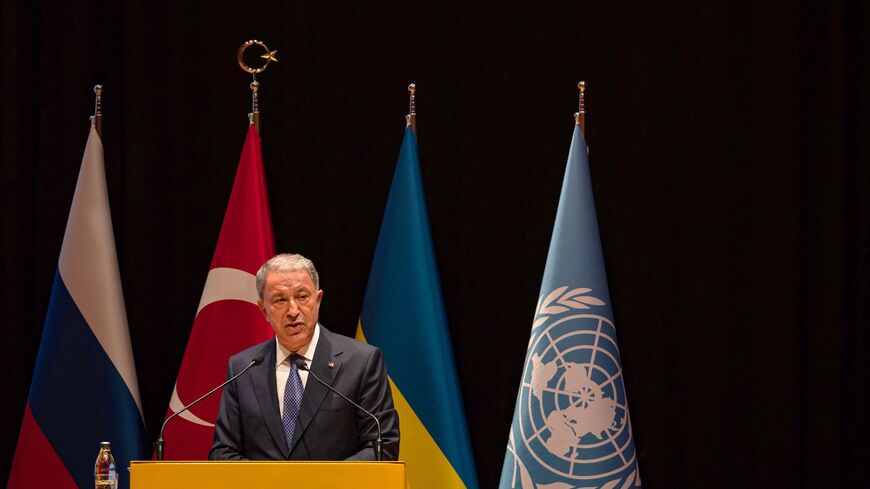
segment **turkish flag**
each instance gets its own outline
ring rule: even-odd
[[[224,381],[229,357],[244,349],[267,340],[273,336],[273,331],[257,306],[255,275],[260,266],[275,254],[275,244],[264,173],[260,138],[256,127],[251,123],[248,130],[217,245],[169,406],[167,417]],[[180,415],[167,426],[164,435],[166,460],[202,460],[207,458],[213,440],[214,422],[218,415],[220,396],[216,393]]]

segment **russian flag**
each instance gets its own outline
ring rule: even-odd
[[[94,487],[94,463],[102,441],[110,441],[122,487],[128,487],[127,467],[131,459],[143,459],[148,453],[141,404],[121,285],[106,185],[103,150],[99,134],[92,125],[87,142],[66,228],[36,363],[8,484],[9,489],[47,487],[57,489]]]

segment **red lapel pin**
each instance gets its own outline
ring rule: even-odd
[[[329,362],[327,366],[331,369],[334,368],[335,364],[333,362]]]

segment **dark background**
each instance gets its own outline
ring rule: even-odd
[[[481,487],[495,487],[501,468],[519,378],[556,209],[577,103],[576,81],[587,79],[592,174],[640,465],[645,487],[860,487],[866,484],[870,270],[868,57],[870,9],[865,1],[725,2],[525,2],[525,6],[448,1],[340,4],[327,2],[36,2],[2,1],[0,148],[2,152],[2,365],[4,394],[0,427],[0,481],[8,475],[93,105],[92,84],[104,84],[104,145],[116,240],[146,422],[152,439],[165,412],[219,232],[246,129],[250,78],[235,65],[236,49],[248,38],[264,39],[280,58],[261,78],[262,139],[278,250],[300,252],[315,258],[327,292],[320,318],[334,330],[351,335],[357,323],[369,267],[403,130],[408,82],[417,82],[421,165],[450,326]]]

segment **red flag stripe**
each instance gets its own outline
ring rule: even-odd
[[[6,488],[10,489],[34,487],[49,487],[55,489],[77,489],[77,485],[66,467],[34,418],[28,402],[25,409],[15,454],[16,454]]]

